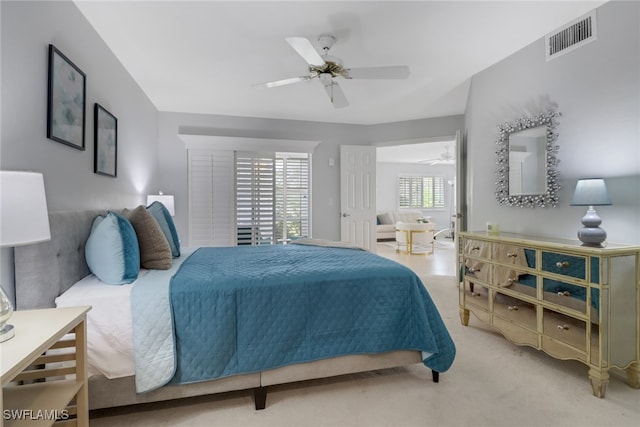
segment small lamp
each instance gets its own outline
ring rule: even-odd
[[[585,226],[578,231],[578,238],[582,241],[584,246],[601,247],[602,242],[606,241],[606,231],[599,227],[602,221],[595,211],[594,206],[612,205],[604,179],[598,178],[591,178],[578,180],[573,198],[570,204],[573,206],[589,206],[586,213],[581,222]]]
[[[175,216],[175,212],[174,197],[173,195],[164,195],[160,190],[158,195],[147,195],[147,206],[151,204],[156,201],[160,202],[166,207],[169,212],[171,216]]]
[[[36,243],[50,240],[50,232],[43,176],[41,173],[9,171],[0,171],[0,247],[12,247]],[[13,312],[12,304],[4,291],[0,286],[0,343],[14,337],[14,326],[6,324]]]

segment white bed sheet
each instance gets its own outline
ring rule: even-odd
[[[123,285],[112,285],[103,283],[95,275],[90,274],[75,284],[55,300],[57,307],[65,307],[83,305],[89,305],[93,308],[87,313],[87,363],[89,376],[101,374],[110,379],[131,376],[135,374],[130,301],[131,290],[134,283]],[[148,270],[141,270],[138,279],[145,274]]]

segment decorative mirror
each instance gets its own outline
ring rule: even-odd
[[[518,119],[513,122],[498,125],[499,136],[496,142],[497,165],[496,170],[496,198],[499,205],[526,207],[556,207],[558,203],[558,198],[557,194],[559,189],[557,168],[559,161],[556,156],[559,147],[555,144],[559,135],[554,131],[558,124],[556,120],[561,114],[552,110],[534,117],[526,117]]]

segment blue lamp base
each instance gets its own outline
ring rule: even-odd
[[[579,230],[577,234],[580,241],[583,242],[583,246],[602,247],[602,243],[605,241],[607,236],[606,231],[599,227],[602,221],[591,205],[582,220],[584,227]]]

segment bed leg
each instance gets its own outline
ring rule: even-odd
[[[432,379],[434,383],[438,383],[439,381],[439,372],[432,370]]]
[[[255,409],[258,410],[262,410],[266,408],[267,388],[265,387],[259,387],[254,389],[254,393]]]

